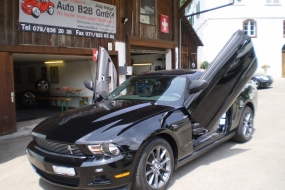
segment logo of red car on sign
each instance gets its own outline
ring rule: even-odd
[[[24,13],[28,15],[32,15],[34,18],[38,18],[39,17],[41,13],[47,12],[49,15],[53,15],[54,13],[54,4],[49,0],[23,0],[21,6],[22,9]]]
[[[169,33],[169,17],[165,15],[160,15],[160,31],[164,33]]]

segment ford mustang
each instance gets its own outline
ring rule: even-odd
[[[195,70],[162,70],[132,77],[108,94],[104,92],[112,83],[109,76],[100,71],[97,81],[86,81],[85,86],[95,92],[94,104],[71,110],[47,119],[34,128],[32,132],[33,139],[27,147],[26,152],[31,165],[42,178],[53,184],[66,187],[80,189],[141,189],[145,190],[166,189],[175,170],[227,140],[232,139],[242,143],[252,139],[254,115],[256,110],[257,96],[257,89],[249,82],[257,67],[257,61],[251,39],[241,31],[237,31],[215,59],[205,71]],[[104,65],[111,61],[108,57],[104,59],[104,51],[100,49],[99,59],[107,61]],[[99,94],[103,100],[97,99]],[[102,84],[108,84],[105,88]]]

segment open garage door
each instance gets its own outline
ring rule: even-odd
[[[171,53],[172,53],[170,49],[154,49],[140,48],[136,47],[138,48],[131,48],[131,64],[133,67],[133,74],[135,75],[140,74],[161,70],[171,69],[172,68]]]

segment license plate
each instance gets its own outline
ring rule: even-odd
[[[56,166],[54,165],[52,166],[55,173],[57,174],[71,176],[75,176],[75,169],[71,167]]]

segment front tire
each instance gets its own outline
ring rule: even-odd
[[[243,143],[249,141],[252,137],[253,131],[254,117],[252,109],[250,107],[246,106],[243,111],[241,116],[239,124],[236,135],[232,139],[238,142],[242,142]]]
[[[174,160],[173,153],[171,147],[167,141],[161,138],[155,138],[146,145],[142,151],[138,160],[133,187],[134,190],[165,190],[169,183],[173,172],[174,164]]]

